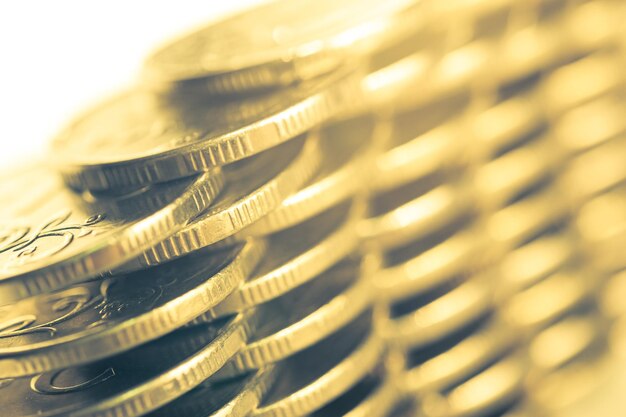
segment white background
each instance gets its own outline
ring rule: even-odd
[[[205,23],[262,1],[256,0],[202,1],[198,0],[154,1],[145,0],[93,2],[75,0],[37,1],[0,1],[0,170],[10,164],[20,163],[36,154],[43,154],[49,140],[81,109],[131,84],[137,76],[143,60],[152,50],[173,37]]]

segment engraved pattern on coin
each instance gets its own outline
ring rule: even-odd
[[[33,391],[40,394],[49,395],[54,395],[65,394],[88,389],[105,381],[116,376],[114,368],[109,367],[95,376],[82,382],[74,382],[73,385],[61,385],[57,383],[60,375],[63,371],[50,372],[38,375],[31,379],[30,386]]]
[[[74,240],[90,235],[94,236],[104,230],[110,230],[113,226],[100,223],[105,219],[105,214],[96,214],[89,217],[81,223],[69,223],[68,221],[72,215],[71,211],[64,211],[52,217],[41,225],[36,227],[26,226],[22,227],[0,226],[0,254],[5,253],[11,254],[10,258],[3,263],[3,269],[15,268],[30,262],[54,255],[70,245]],[[41,240],[52,241],[54,243],[45,245],[45,249],[41,249]]]

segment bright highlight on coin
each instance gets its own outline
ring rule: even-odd
[[[626,291],[626,148],[624,52],[626,8],[617,0],[390,0],[275,0],[191,32],[149,55],[138,84],[82,113],[54,138],[47,158],[0,175],[0,416],[15,417],[531,417],[623,416],[622,392],[626,384],[626,309],[622,306]]]

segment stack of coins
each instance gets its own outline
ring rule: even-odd
[[[605,357],[610,318],[625,313],[614,293],[624,294],[624,215],[623,76],[619,70],[624,47],[620,25],[623,9],[618,0],[456,0],[452,1],[280,0],[223,20],[171,43],[148,58],[140,84],[81,115],[53,140],[50,157],[2,174],[0,192],[6,202],[0,208],[0,409],[8,416],[72,417],[207,416],[298,417],[302,416],[403,417],[550,415],[589,391],[589,369],[598,369]]]

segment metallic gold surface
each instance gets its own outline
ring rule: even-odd
[[[180,108],[153,93],[136,92],[121,96],[87,114],[72,125],[53,142],[55,159],[67,182],[75,187],[95,190],[144,185],[191,175],[246,158],[292,139],[323,123],[336,113],[350,107],[350,103],[359,93],[354,72],[345,70],[322,81],[316,80],[289,90],[229,103],[189,100],[185,108]]]
[[[104,416],[109,415],[132,416],[142,415],[167,403],[191,390],[217,371],[244,343],[251,329],[247,326],[246,317],[238,317],[213,325],[203,324],[180,330],[155,343],[148,344],[115,357],[78,368],[68,368],[60,371],[43,373],[31,378],[6,379],[2,399],[4,412],[10,415],[21,416],[39,415],[44,416]]]
[[[618,0],[428,0],[287,2],[282,0],[215,22],[164,47],[148,58],[140,85],[84,114],[54,140],[51,157],[58,172],[40,166],[10,173],[0,181],[0,193],[6,200],[0,212],[0,416],[346,417],[525,417],[622,416],[626,407],[619,387],[626,387],[626,139],[624,56],[626,7]]]
[[[212,204],[222,187],[222,178],[218,172],[136,191],[118,192],[95,199],[88,196],[84,199],[65,188],[57,175],[45,168],[31,167],[20,173],[5,172],[1,184],[3,196],[9,197],[2,206],[2,225],[0,254],[3,269],[0,273],[0,304],[64,287],[110,270],[136,257],[149,248],[184,227],[185,222],[194,217]]]
[[[321,0],[313,4],[301,0],[273,2],[251,11],[236,15],[184,37],[156,52],[146,62],[147,78],[153,82],[187,82],[197,89],[201,89],[210,94],[241,92],[288,85],[315,77],[331,71],[351,56],[368,54],[414,30],[413,19],[405,19],[407,13],[415,19],[420,16],[414,1],[408,0],[394,0],[382,3],[372,0],[346,0],[340,9],[333,0]]]
[[[49,294],[25,299],[0,309],[3,331],[0,335],[0,377],[12,377],[37,374],[90,362],[114,355],[173,331],[191,321],[222,300],[245,279],[263,254],[264,246],[262,242],[251,243],[213,254],[198,252],[166,265],[121,276],[116,276],[75,286]]]

